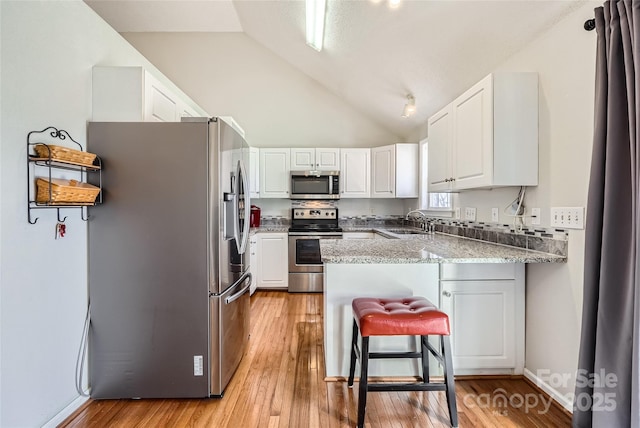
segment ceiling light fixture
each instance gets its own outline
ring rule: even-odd
[[[307,44],[316,50],[321,51],[323,46],[323,42],[326,10],[326,0],[306,0],[306,40]]]
[[[388,4],[391,9],[395,9],[399,7],[401,2],[401,0],[389,0],[388,3]]]
[[[415,98],[413,95],[409,94],[406,98],[407,98],[407,102],[404,107],[402,115],[402,117],[407,118],[413,115],[416,111]]]

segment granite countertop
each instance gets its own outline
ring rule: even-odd
[[[320,241],[322,259],[324,263],[351,264],[398,264],[421,263],[557,263],[566,262],[566,257],[530,250],[439,233],[408,235],[396,235],[388,230],[373,228],[358,228],[358,230],[345,230],[345,232],[352,231],[371,231],[380,233],[397,239],[370,239],[362,240],[354,239],[334,240],[324,239]]]
[[[262,225],[259,227],[254,227],[250,228],[250,235],[252,235],[259,232],[260,233],[288,233],[289,227],[287,224],[286,226],[280,225]]]

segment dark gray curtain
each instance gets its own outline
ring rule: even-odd
[[[640,160],[638,151],[640,84],[640,3],[629,0],[614,0],[595,10],[597,37],[595,120],[593,151],[588,197],[585,244],[583,313],[579,364],[576,380],[573,421],[573,427],[640,427],[639,384],[639,318],[640,298],[637,273],[640,267],[638,257],[638,226],[640,222],[638,207]]]

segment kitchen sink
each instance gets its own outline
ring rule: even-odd
[[[410,229],[384,229],[382,230],[392,234],[399,235],[419,235],[426,234],[426,232],[425,231]]]

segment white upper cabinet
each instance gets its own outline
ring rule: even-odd
[[[442,192],[451,190],[453,177],[451,161],[451,153],[453,141],[452,137],[453,127],[452,123],[451,104],[447,106],[431,117],[428,121],[428,188],[429,192]]]
[[[538,73],[524,72],[501,72],[491,74],[462,94],[449,105],[429,119],[429,191],[459,190],[511,186],[529,186],[538,184]]]
[[[169,122],[180,121],[182,116],[202,116],[177,95],[170,90],[142,67],[125,67],[95,66],[92,72],[92,121],[152,121]]]
[[[371,148],[372,169],[371,198],[391,198],[395,197],[395,149],[394,145]]]
[[[334,148],[291,148],[291,170],[309,170],[332,171],[336,171],[340,170],[340,149]]]
[[[349,148],[347,149],[341,149],[341,161],[340,186],[341,198],[370,198],[370,183],[371,179],[370,168],[370,157],[371,149],[365,148]]]
[[[401,143],[371,149],[372,169],[371,197],[376,198],[418,198],[419,147],[417,143]]]
[[[395,180],[395,198],[417,198],[419,195],[419,144],[415,143],[401,143],[395,145],[395,156],[396,164],[395,171],[396,175]]]
[[[260,198],[289,198],[290,174],[290,149],[286,148],[259,149],[260,159],[260,177],[259,182],[260,194]]]
[[[260,166],[259,149],[254,147],[249,147],[249,174],[250,198],[260,198]]]

